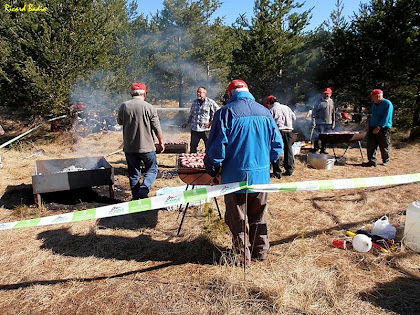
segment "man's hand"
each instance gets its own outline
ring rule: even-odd
[[[159,143],[157,146],[158,151],[156,152],[160,153],[164,152],[165,147],[164,144],[165,143]]]
[[[335,121],[332,125],[331,129],[334,129],[335,127]]]
[[[380,130],[380,127],[376,127],[372,132],[374,134],[378,134]]]
[[[205,123],[204,125],[206,128],[210,128],[212,124],[212,122],[207,122],[209,123]]]
[[[188,126],[187,125],[185,122],[184,124],[180,126],[184,129]]]

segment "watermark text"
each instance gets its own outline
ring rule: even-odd
[[[44,7],[41,5],[36,6],[32,4],[25,4],[24,6],[20,7],[13,7],[13,6],[9,4],[5,4],[5,11],[8,12],[44,12],[48,9],[45,7]]]

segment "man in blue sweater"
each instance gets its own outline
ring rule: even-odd
[[[392,126],[393,108],[393,104],[388,100],[383,97],[383,91],[379,89],[373,89],[370,95],[373,103],[372,105],[371,116],[369,122],[367,136],[367,150],[368,162],[362,165],[366,167],[376,167],[376,153],[378,146],[380,150],[383,163],[380,165],[387,166],[390,159],[390,147],[391,133],[390,129]]]
[[[228,100],[226,105],[215,113],[206,148],[206,154],[204,161],[208,173],[212,176],[217,176],[220,172],[222,184],[244,181],[248,178],[248,184],[268,184],[270,180],[270,163],[278,160],[283,150],[283,142],[279,130],[268,109],[256,102],[253,96],[249,91],[246,82],[239,80],[233,80],[228,87]],[[244,190],[237,193],[225,195],[225,203],[226,207],[225,220],[232,234],[233,248],[241,257],[245,254],[245,265],[250,264],[251,258],[258,260],[266,260],[269,247],[266,216],[268,193],[248,193],[248,201]],[[244,224],[245,216],[247,216],[249,225],[244,232]]]

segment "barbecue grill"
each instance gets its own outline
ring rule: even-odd
[[[165,147],[165,148],[164,152],[158,152],[160,151],[156,150],[156,153],[169,154],[174,154],[187,153],[188,148],[188,144],[185,142],[181,143],[164,143]],[[155,143],[156,149],[158,144],[156,144]]]
[[[351,146],[352,143],[358,143],[359,148],[362,158],[362,163],[364,160],[364,156],[362,148],[361,141],[366,137],[366,132],[360,133],[356,131],[341,131],[343,132],[319,133],[319,139],[332,147],[334,153],[334,157],[337,158],[335,151],[335,145],[338,144],[346,143],[347,147],[342,157],[343,158],[347,151]]]
[[[177,170],[179,178],[187,185],[186,189],[187,191],[190,185],[192,190],[197,185],[213,185],[213,177],[206,173],[205,168],[190,168],[182,167],[179,156],[177,156]],[[183,211],[183,215],[178,229],[177,236],[180,233],[182,226],[189,204],[188,202]],[[214,199],[218,212],[220,220],[222,218],[219,206],[215,196]],[[178,210],[181,211],[182,204]]]
[[[114,199],[114,168],[108,163],[104,157],[86,157],[82,158],[61,159],[45,160],[36,160],[35,167],[32,177],[32,183],[34,198],[37,205],[41,206],[41,194],[44,193],[63,191],[94,186],[109,185],[110,198]]]

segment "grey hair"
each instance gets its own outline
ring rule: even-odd
[[[131,93],[132,96],[142,96],[146,94],[146,91],[144,90],[132,90]]]

